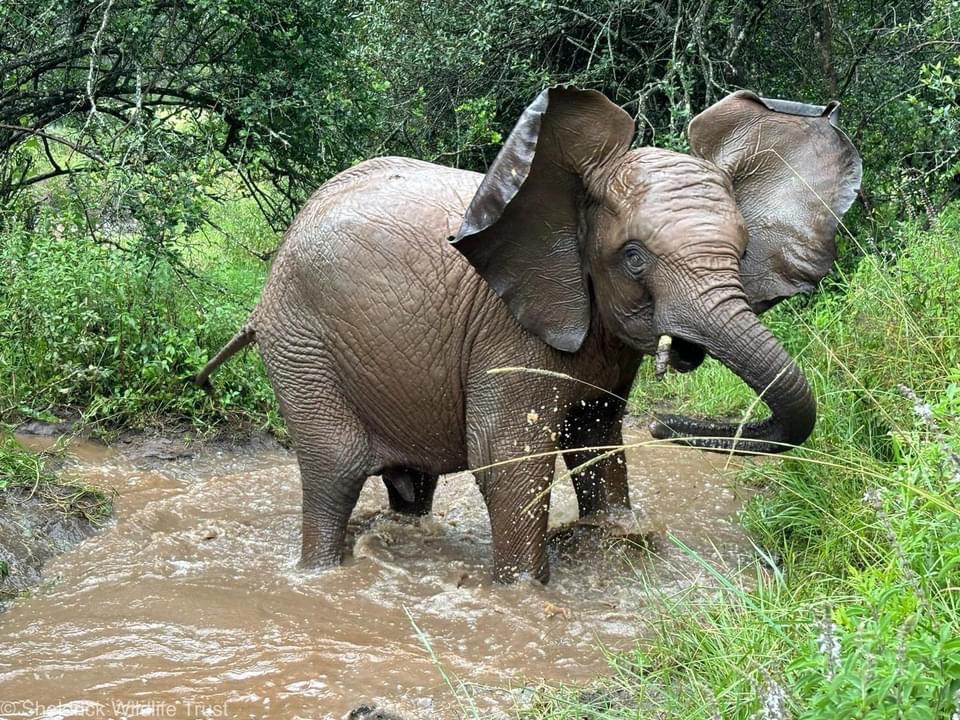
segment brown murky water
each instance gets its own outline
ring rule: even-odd
[[[584,531],[555,544],[551,552],[552,580],[548,587],[500,587],[491,582],[489,525],[479,494],[469,474],[442,478],[431,518],[417,522],[390,515],[381,482],[368,482],[352,520],[355,551],[343,568],[320,574],[298,571],[300,495],[294,456],[281,451],[209,451],[146,468],[143,462],[87,442],[73,442],[71,474],[118,492],[115,523],[46,567],[47,584],[0,616],[0,718],[123,717],[340,718],[363,702],[396,711],[406,718],[507,717],[522,701],[523,683],[584,683],[606,671],[602,648],[628,649],[644,630],[645,607],[660,593],[671,594],[710,583],[698,564],[666,540],[653,552]],[[740,503],[723,479],[726,457],[660,445],[628,449],[633,503],[650,514],[643,524],[664,529],[713,561],[735,568],[750,558],[753,549],[731,519]],[[575,520],[576,502],[569,481],[556,484],[551,499],[551,526]],[[629,441],[642,442],[639,431]]]

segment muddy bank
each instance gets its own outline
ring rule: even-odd
[[[441,478],[433,515],[418,521],[390,514],[382,482],[368,481],[350,524],[351,552],[342,568],[325,573],[299,571],[300,495],[295,458],[277,446],[197,446],[163,442],[146,450],[132,441],[125,451],[75,440],[65,473],[117,491],[116,520],[103,531],[47,565],[44,583],[33,596],[16,602],[0,620],[6,658],[0,658],[0,692],[13,717],[52,717],[37,708],[68,707],[75,714],[119,707],[172,717],[197,717],[198,712],[230,717],[405,718],[507,717],[530,696],[523,688],[539,683],[587,683],[607,670],[603,652],[631,649],[652,616],[645,609],[663,597],[711,588],[712,576],[665,537],[672,535],[732,576],[752,559],[752,548],[732,519],[741,501],[723,479],[724,456],[651,444],[648,437],[632,429],[628,453],[632,495],[645,536],[661,539],[652,549],[574,524],[577,503],[568,479],[559,479],[551,495],[551,585],[498,586],[491,582],[490,528],[476,484],[467,473]]]
[[[64,505],[75,491],[68,487],[49,485],[41,497],[30,487],[15,487],[0,491],[0,612],[8,600],[39,582],[43,565],[51,558],[67,550],[96,531],[97,525],[83,514],[64,509]]]
[[[109,493],[71,481],[60,482],[43,462],[19,452],[19,447],[12,439],[0,437],[4,459],[0,467],[0,612],[4,604],[42,580],[42,567],[48,560],[65,551],[96,532],[108,518],[111,508]],[[32,422],[21,428],[21,437],[35,437],[41,445],[53,445],[58,434],[69,430],[69,425],[55,425],[47,423]]]

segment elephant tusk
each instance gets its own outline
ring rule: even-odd
[[[661,381],[667,372],[672,339],[670,335],[662,335],[659,339],[655,357],[655,376],[658,381]]]

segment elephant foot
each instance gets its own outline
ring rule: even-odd
[[[309,573],[322,573],[339,567],[342,563],[341,559],[333,560],[328,559],[320,560],[301,557],[296,566],[297,571]]]
[[[298,571],[313,572],[325,571],[341,566],[343,557],[343,543],[344,533],[341,531],[333,533],[333,540],[314,530],[305,523],[303,540],[301,552],[301,558],[297,566]]]
[[[595,513],[568,524],[552,529],[549,534],[549,543],[552,549],[562,554],[575,554],[576,548],[584,544],[607,546],[624,543],[649,551],[654,550],[661,546],[665,533],[665,527],[651,522],[644,513],[625,508]]]
[[[641,545],[648,545],[651,538],[665,535],[665,526],[655,523],[643,512],[627,508],[609,510],[580,520],[581,524],[591,525],[600,528],[611,538],[620,538],[636,542]]]
[[[536,569],[532,570],[519,567],[515,565],[507,565],[495,567],[494,572],[494,581],[501,584],[519,584],[546,585],[549,581],[550,573],[549,566],[546,561],[546,557],[544,557],[544,561],[537,564]]]

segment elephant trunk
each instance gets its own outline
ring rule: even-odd
[[[782,452],[802,443],[812,431],[816,418],[816,402],[811,390],[800,369],[769,330],[763,325],[742,296],[732,295],[720,301],[711,311],[698,314],[704,319],[693,332],[686,331],[677,335],[698,344],[741,378],[764,400],[772,413],[768,419],[740,424],[717,422],[670,415],[656,417],[650,427],[651,434],[657,439],[669,439],[700,448],[749,454]],[[669,334],[671,323],[666,319],[659,325]]]

